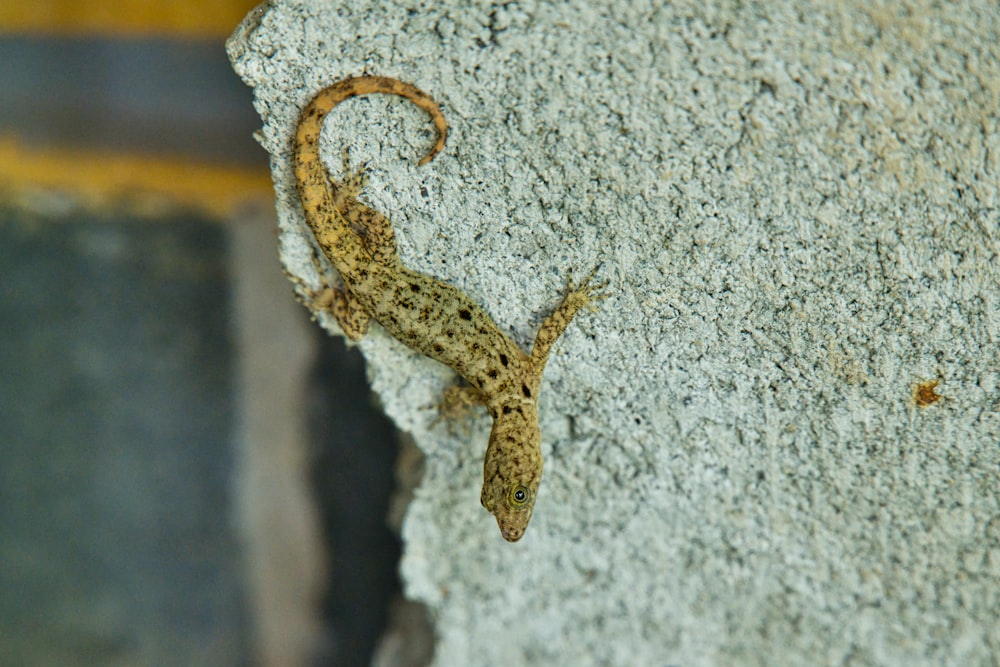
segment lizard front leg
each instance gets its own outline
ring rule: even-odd
[[[464,414],[470,407],[486,405],[488,397],[479,389],[470,385],[455,385],[446,388],[442,395],[442,399],[438,406],[439,414],[448,419],[456,419]]]
[[[607,282],[594,285],[590,284],[596,272],[596,267],[582,283],[578,288],[571,289],[555,312],[547,317],[538,331],[531,354],[533,377],[537,383],[540,380],[552,346],[565,330],[579,310],[585,307],[591,310],[596,310],[592,302],[609,297],[610,295],[598,292],[609,284]]]

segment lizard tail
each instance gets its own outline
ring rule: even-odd
[[[355,97],[378,93],[396,95],[407,99],[429,114],[436,128],[437,136],[435,143],[424,157],[420,160],[419,165],[427,164],[444,148],[448,129],[444,116],[436,102],[426,93],[412,85],[392,78],[375,76],[362,76],[345,79],[337,82],[317,93],[302,112],[296,136],[296,164],[297,172],[302,164],[315,163],[319,158],[319,136],[324,118],[335,106],[345,100]]]

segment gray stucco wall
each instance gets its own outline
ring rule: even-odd
[[[235,69],[255,91],[262,145],[272,154],[285,267],[306,285],[320,285],[291,177],[290,141],[300,108],[321,86],[364,71],[414,82],[440,102],[452,127],[446,152],[425,168],[415,164],[431,139],[427,118],[405,102],[381,97],[347,102],[327,122],[327,160],[336,173],[343,144],[372,166],[368,202],[393,220],[404,262],[464,289],[524,346],[560,298],[567,278],[599,263],[613,295],[567,331],[546,371],[541,406],[547,472],[527,537],[507,545],[477,501],[488,421],[484,413],[464,430],[437,422],[434,406],[453,374],[374,330],[360,346],[387,412],[427,453],[426,474],[406,517],[403,572],[409,596],[429,604],[437,620],[436,665],[554,665],[989,664],[1000,656],[1000,204],[1000,14],[992,0],[956,4],[829,2],[431,3],[418,6],[287,0],[257,10],[228,43]],[[941,400],[919,408],[913,388],[936,379]]]

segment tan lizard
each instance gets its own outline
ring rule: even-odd
[[[474,301],[457,288],[403,266],[397,254],[392,226],[386,217],[357,200],[365,184],[364,168],[351,173],[344,153],[345,183],[331,179],[320,157],[319,140],[324,117],[339,103],[352,97],[380,92],[404,97],[429,113],[438,131],[437,141],[420,163],[424,165],[443,149],[448,126],[437,104],[427,94],[413,86],[391,78],[364,76],[340,81],[319,92],[302,111],[295,140],[295,168],[298,190],[306,220],[323,252],[339,274],[345,287],[327,291],[324,305],[332,311],[345,334],[356,341],[365,335],[370,318],[375,320],[394,337],[419,352],[451,367],[471,385],[462,390],[467,400],[485,405],[494,420],[485,457],[481,504],[496,517],[503,538],[514,543],[522,537],[531,516],[542,473],[541,439],[538,421],[538,396],[543,370],[553,344],[580,309],[603,297],[587,278],[577,289],[571,289],[560,305],[542,324],[530,355],[523,352]]]

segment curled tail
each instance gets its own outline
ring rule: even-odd
[[[352,97],[377,93],[397,95],[408,99],[431,116],[437,131],[437,141],[419,163],[425,164],[444,148],[447,134],[447,124],[440,109],[430,96],[412,85],[386,77],[363,76],[346,79],[333,84],[317,93],[302,111],[296,133],[294,151],[295,171],[298,191],[307,221],[324,253],[334,264],[343,277],[347,258],[359,258],[360,240],[348,221],[349,212],[344,210],[343,185],[331,180],[320,155],[320,136],[324,118],[339,103]],[[361,206],[366,212],[371,210]]]
[[[338,104],[353,97],[379,93],[395,95],[406,98],[430,115],[436,127],[438,139],[419,164],[426,164],[444,148],[448,130],[446,121],[438,105],[429,95],[412,85],[392,78],[372,76],[362,76],[345,79],[331,85],[316,94],[302,112],[298,126],[295,145],[296,163],[296,173],[300,182],[307,179],[309,168],[319,161],[319,136],[325,116]]]

